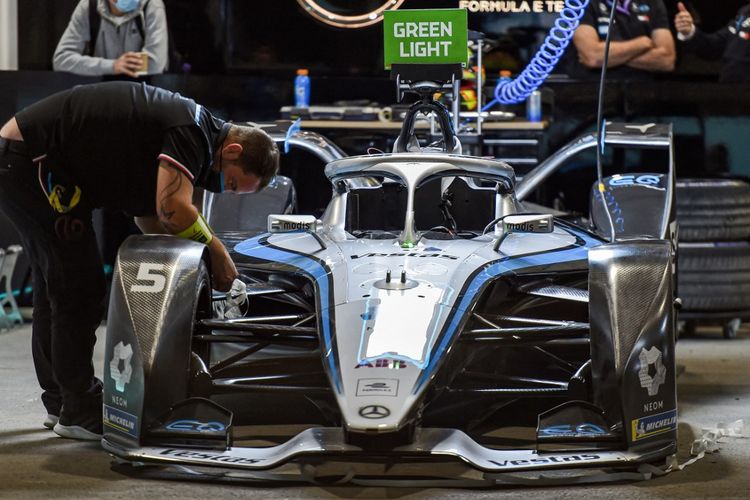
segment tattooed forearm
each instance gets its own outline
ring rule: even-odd
[[[169,210],[165,202],[162,202],[160,207],[159,214],[159,219],[164,228],[171,233],[177,232],[180,228],[172,222],[172,220],[177,210]]]
[[[158,216],[160,221],[166,230],[170,232],[175,232],[180,229],[173,219],[177,211],[175,208],[177,205],[174,198],[182,189],[183,175],[169,167],[159,166],[167,175],[166,187],[162,188],[159,194],[159,205]]]

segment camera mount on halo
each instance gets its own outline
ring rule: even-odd
[[[405,93],[417,94],[419,98],[407,111],[400,133],[394,144],[393,153],[420,152],[421,150],[414,132],[416,118],[419,113],[429,114],[434,113],[438,121],[443,137],[443,148],[445,152],[457,154],[461,154],[461,145],[456,135],[448,110],[442,103],[435,101],[433,97],[436,92],[448,91],[453,92],[454,82],[461,79],[462,71],[461,64],[393,64],[391,70],[391,79],[396,79],[397,93],[397,101],[400,103]]]

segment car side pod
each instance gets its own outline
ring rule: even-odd
[[[669,240],[655,239],[651,240],[631,240],[600,245],[589,250],[589,311],[590,321],[593,397],[594,404],[603,409],[609,426],[622,426],[628,448],[669,444],[676,448],[677,415],[676,410],[675,341],[675,322],[673,288],[672,249]]]
[[[206,246],[192,241],[165,235],[140,235],[129,237],[120,248],[113,277],[106,337],[104,377],[104,440],[130,446],[140,443],[146,431],[157,418],[188,397],[192,334],[196,316],[203,310],[211,311],[211,294],[208,269],[206,263]]]

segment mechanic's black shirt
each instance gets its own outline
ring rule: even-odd
[[[77,184],[83,192],[82,198],[92,207],[106,207],[123,210],[135,216],[155,214],[156,181],[159,160],[167,161],[183,172],[194,184],[201,186],[212,166],[214,147],[224,139],[229,126],[192,100],[162,89],[132,82],[109,82],[98,84],[77,86],[70,90],[55,94],[26,108],[16,115],[19,128],[33,155],[40,160],[41,172],[52,171],[55,183]]]
[[[723,64],[719,78],[721,82],[750,82],[750,5],[744,5],[738,12],[736,16],[727,26],[713,34],[706,34],[698,29],[692,38],[684,43],[686,48],[693,50],[701,56],[710,59],[723,58]]]
[[[662,28],[670,29],[669,21],[666,9],[662,0],[620,0],[615,15],[614,27],[611,38],[612,42],[629,40],[642,36],[651,37],[653,30]],[[605,0],[591,0],[579,24],[593,27],[597,32],[601,41],[605,40],[609,27],[609,18],[611,11],[611,1]],[[572,78],[583,79],[595,79],[600,77],[600,69],[589,69],[582,65],[578,60],[575,47],[572,43],[568,50],[568,73]],[[652,77],[652,73],[623,65],[615,68],[609,68],[607,72],[608,78],[624,80],[633,79],[648,79]]]

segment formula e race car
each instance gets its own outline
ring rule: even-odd
[[[510,472],[562,469],[619,471],[662,462],[676,451],[674,175],[671,158],[665,172],[607,176],[592,189],[590,218],[570,220],[521,202],[573,152],[598,145],[594,134],[575,141],[517,183],[512,168],[501,161],[461,155],[460,144],[447,125],[441,150],[422,149],[412,140],[414,115],[426,109],[440,113],[438,104],[417,103],[408,116],[393,153],[343,158],[329,162],[324,171],[334,192],[322,217],[287,214],[269,215],[267,232],[245,239],[232,232],[233,255],[249,300],[229,315],[226,296],[212,291],[205,246],[171,236],[132,236],[121,248],[115,271],[107,330],[103,447],[120,461],[253,478],[375,477],[474,478],[494,485]],[[611,123],[604,137],[606,145],[672,149],[671,127],[664,125],[635,126]],[[213,213],[212,217],[238,218],[237,214]]]

